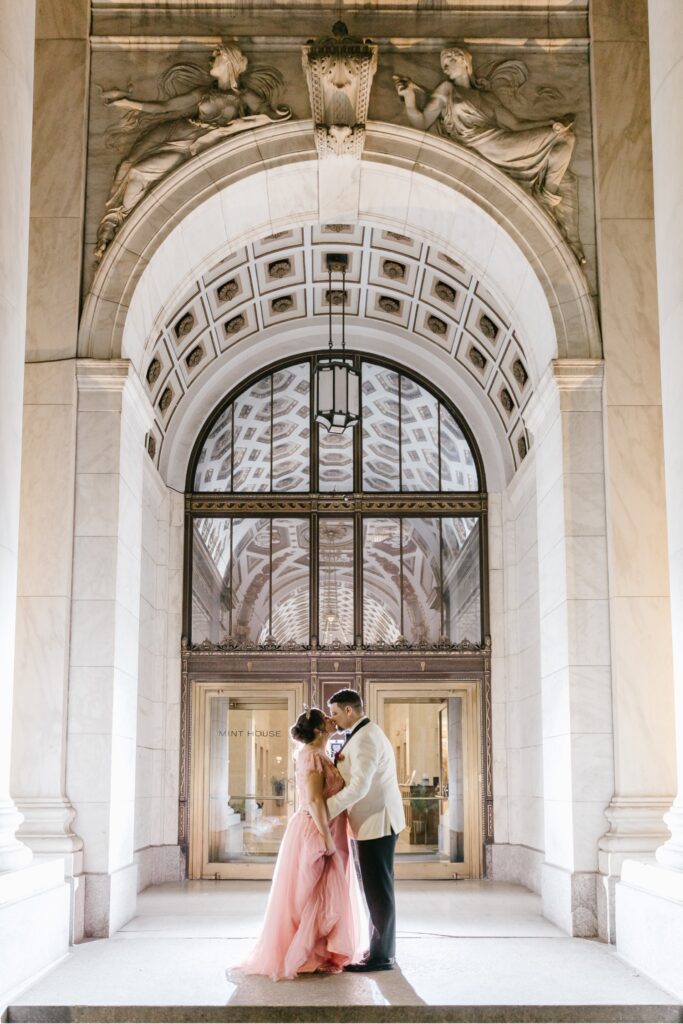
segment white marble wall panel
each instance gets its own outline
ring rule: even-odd
[[[672,837],[656,853],[661,863],[680,872],[683,868],[683,628],[683,525],[681,521],[683,498],[683,358],[680,342],[680,326],[683,307],[683,253],[681,249],[681,231],[683,219],[679,170],[683,153],[683,127],[678,99],[683,79],[681,40],[683,13],[679,4],[667,0],[663,3],[649,5],[651,58],[650,67],[652,90],[652,135],[659,314],[664,455],[668,512],[668,565],[671,593],[671,619],[673,627],[674,717],[676,728],[676,799],[666,819]],[[683,930],[679,921],[677,950],[683,956]]]
[[[137,706],[137,723],[135,840],[136,862],[143,867],[144,875],[137,880],[139,887],[177,877],[178,859],[171,859],[168,879],[164,875],[166,861],[159,851],[164,846],[177,844],[178,770],[180,718],[179,709],[181,581],[182,573],[182,526],[177,524],[176,502],[180,500],[182,524],[182,498],[166,488],[150,459],[144,464],[140,592],[138,596],[140,612],[139,655],[139,684]]]
[[[494,773],[505,780],[500,790],[505,793],[507,830],[503,833],[495,832],[496,844],[490,858],[492,876],[539,888],[538,871],[533,868],[534,858],[542,858],[544,832],[538,593],[538,571],[536,529],[535,467],[533,451],[509,486],[502,500],[503,529],[502,536],[504,575],[505,654],[503,667],[505,686],[494,723]],[[500,721],[499,731],[504,750],[497,746],[495,721]]]
[[[493,493],[488,496],[489,513],[488,518],[489,591],[490,630],[493,647],[491,667],[493,784],[494,837],[496,843],[506,843],[508,834],[506,708],[506,668],[505,583],[503,543],[502,495]]]
[[[624,857],[631,852],[651,853],[665,836],[665,829],[652,812],[653,802],[664,804],[674,785],[673,699],[662,428],[662,414],[657,307],[657,277],[663,280],[675,264],[674,254],[655,253],[649,89],[650,63],[646,1],[595,0],[591,5],[593,118],[596,171],[596,223],[605,379],[604,399],[605,499],[610,584],[609,605],[615,740],[615,793],[608,812],[610,826],[600,844],[600,868],[606,876],[618,877]],[[680,15],[678,3],[650,3],[653,12],[666,7],[666,40],[678,37],[672,17]],[[613,906],[605,905],[609,921],[601,923],[601,934],[614,937]],[[670,153],[670,101],[665,102],[665,152]],[[676,228],[674,207],[665,212],[666,229]],[[661,74],[660,54],[653,54],[652,68],[655,79]],[[672,368],[666,368],[663,380],[673,380]],[[667,169],[663,186],[668,187],[671,172]]]
[[[534,400],[531,423],[538,452],[537,466],[551,475],[552,483],[538,478],[538,510],[539,594],[545,832],[544,911],[573,934],[591,934],[596,925],[595,883],[592,904],[589,898],[587,877],[597,869],[598,842],[606,827],[605,809],[614,791],[611,712],[609,620],[607,592],[606,528],[604,515],[602,466],[601,363],[557,363],[550,368]],[[585,706],[586,688],[597,682],[589,704]]]
[[[76,828],[83,839],[86,880],[86,933],[96,935],[110,934],[126,917],[136,890],[134,843],[142,534],[144,440],[151,413],[135,377],[129,375],[129,364],[120,362],[96,364],[89,362],[78,364],[79,393],[76,462],[76,499],[71,648],[71,682],[73,694],[93,701],[93,712],[84,712],[78,700],[70,700],[67,787],[76,810]]]
[[[12,102],[3,104],[0,127],[3,143],[3,154],[0,164],[1,193],[4,198],[2,236],[0,243],[0,307],[3,323],[3,335],[0,350],[2,369],[0,376],[0,492],[3,497],[3,513],[0,517],[0,645],[4,653],[0,670],[0,871],[25,865],[32,858],[29,849],[15,839],[15,831],[21,819],[10,797],[10,760],[16,612],[22,420],[28,256],[29,194],[31,159],[31,122],[33,79],[33,44],[36,4],[28,1],[18,13],[9,0],[4,0],[0,6],[0,85],[3,95],[12,97]]]

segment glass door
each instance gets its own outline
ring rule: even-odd
[[[197,692],[193,758],[193,780],[191,878],[270,877],[287,823],[295,808],[293,777],[292,746],[289,740],[289,728],[297,713],[297,695],[288,690],[234,684],[219,688],[200,686]]]
[[[446,688],[438,684],[379,684],[369,684],[370,711],[390,739],[396,759],[399,784],[403,799],[406,826],[397,843],[396,875],[405,878],[451,877],[455,875],[480,876],[482,869],[482,845],[478,695],[477,683],[459,684]]]

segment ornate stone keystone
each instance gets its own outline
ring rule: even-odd
[[[372,82],[377,66],[378,47],[369,41],[349,36],[347,26],[339,20],[332,28],[332,35],[308,43],[302,49],[302,63],[307,80],[318,155],[322,159],[332,156],[350,155],[360,160],[364,142],[366,119]]]

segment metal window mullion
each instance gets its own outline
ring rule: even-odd
[[[273,372],[270,377],[270,453],[269,476],[269,490],[271,494],[274,493],[273,478],[273,452],[274,442],[273,419],[274,382],[275,373]]]
[[[312,646],[319,646],[319,601],[320,581],[319,544],[319,515],[315,512],[310,512],[309,546],[309,568],[310,590],[309,624],[310,640]]]
[[[230,516],[230,528],[229,573],[228,597],[229,605],[229,637],[233,638],[233,529],[234,517]]]
[[[319,432],[314,413],[314,406],[317,399],[315,392],[315,356],[309,360],[309,485],[308,489],[309,493],[319,490]]]
[[[273,579],[273,516],[270,516],[268,521],[269,523],[269,612],[268,616],[269,626],[268,635],[272,637],[272,601]]]
[[[359,375],[359,417],[358,422],[354,430],[354,436],[352,446],[353,468],[352,466],[353,488],[356,493],[362,493],[363,489],[363,446],[362,442],[363,434],[363,392],[362,388],[363,380],[363,361],[356,355],[356,365]]]
[[[480,618],[481,632],[480,641],[484,639],[489,633],[489,604],[488,581],[488,547],[486,534],[488,533],[488,519],[487,510],[484,510],[478,518],[479,530],[479,554],[480,608]]]
[[[440,591],[440,637],[445,637],[444,604],[444,567],[443,534],[443,517],[438,517],[439,531],[439,573],[440,579],[439,583]]]
[[[438,489],[441,494],[442,491],[442,448],[441,425],[441,402],[437,400],[437,446],[438,468]]]
[[[405,637],[404,628],[404,569],[403,546],[403,517],[399,517],[399,546],[400,568],[400,633],[401,637]]]
[[[231,407],[231,453],[230,476],[230,489],[231,493],[234,493],[234,479],[235,457],[235,401],[233,401]]]
[[[403,493],[403,471],[402,448],[402,374],[398,373],[398,436],[399,458],[399,492]]]
[[[183,559],[184,567],[184,627],[183,632],[191,644],[192,640],[192,618],[193,596],[193,563],[194,517],[186,511],[184,527],[185,538]]]
[[[360,512],[355,512],[353,519],[353,537],[354,549],[353,553],[354,575],[353,595],[354,601],[354,645],[362,644],[364,627],[363,614],[363,518]]]

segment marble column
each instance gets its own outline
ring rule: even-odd
[[[25,364],[23,460],[21,478],[21,500],[11,790],[24,819],[18,835],[36,854],[61,856],[72,889],[71,934],[75,941],[82,937],[83,893],[78,881],[82,870],[82,843],[72,830],[74,811],[66,794],[66,734],[73,541],[76,422],[75,360]]]
[[[538,551],[545,854],[541,884],[544,914],[572,935],[591,936],[597,933],[596,877],[598,840],[605,830],[605,809],[613,792],[612,734],[607,564],[602,433],[602,362],[591,360],[559,360],[550,365],[534,397],[528,420],[536,448]]]
[[[85,908],[85,935],[109,936],[135,913],[137,868],[134,860],[135,781],[140,627],[140,591],[142,548],[143,460],[147,457],[144,440],[152,420],[152,411],[135,374],[126,360],[104,361],[78,360],[78,417],[76,451],[76,498],[72,597],[67,759],[67,791],[76,811],[75,830],[84,842]]]
[[[18,836],[36,853],[61,856],[72,888],[72,939],[82,936],[83,892],[77,881],[82,869],[82,843],[72,830],[74,812],[66,793],[66,717],[69,663],[77,395],[76,368],[84,200],[89,52],[89,0],[51,0],[36,9],[32,155],[21,500],[11,789],[24,820]]]
[[[677,797],[664,819],[672,835],[657,851],[657,859],[664,866],[683,872],[683,472],[683,351],[681,347],[681,317],[683,305],[683,189],[681,174],[683,163],[683,122],[680,115],[681,96],[683,92],[683,7],[678,0],[657,0],[650,8],[650,52],[653,156],[657,266],[666,491],[668,513],[669,567],[673,645],[677,763]]]
[[[31,850],[15,837],[21,817],[10,795],[10,765],[18,555],[23,383],[25,347],[31,160],[31,140],[35,3],[29,0],[18,6],[11,0],[0,0],[0,81],[5,99],[1,110],[0,199],[2,206],[2,224],[0,232],[0,309],[3,325],[0,362],[0,491],[3,500],[0,518],[0,688],[0,872],[20,867],[31,861]]]
[[[610,591],[610,624],[615,743],[615,791],[607,812],[609,827],[600,842],[600,935],[606,939],[615,939],[614,888],[626,857],[651,855],[667,835],[661,818],[671,802],[675,786],[674,721],[660,367],[650,124],[647,0],[592,0],[590,7],[592,46],[592,77],[597,233],[601,322],[605,371],[604,421],[606,498]]]

